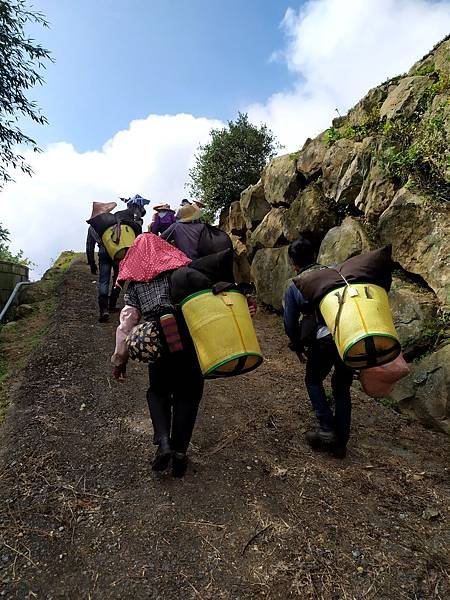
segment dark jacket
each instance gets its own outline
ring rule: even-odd
[[[319,304],[322,298],[329,292],[346,284],[345,280],[351,283],[372,283],[380,286],[389,291],[391,285],[393,264],[391,256],[392,246],[388,245],[379,249],[355,256],[332,268],[328,268],[321,265],[313,265],[306,269],[299,275],[294,278],[294,282],[305,299],[315,305]]]
[[[91,225],[88,230],[86,242],[86,253],[87,261],[90,267],[95,267],[95,247],[97,243],[100,252],[101,249],[105,250],[101,238]]]
[[[207,226],[203,223],[186,223],[176,222],[163,232],[161,236],[162,238],[171,243],[193,260],[199,258],[199,244],[201,236]]]

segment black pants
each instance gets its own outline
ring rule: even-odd
[[[154,364],[149,365],[149,380],[150,386],[147,393],[147,399],[154,430],[154,443],[158,444],[164,435],[170,438],[172,450],[176,452],[186,453],[194,428],[199,404],[203,393],[204,381],[194,350],[191,349],[165,355]]]
[[[334,430],[339,444],[345,446],[349,440],[351,419],[351,404],[350,389],[353,378],[353,371],[342,362],[331,336],[328,336],[319,340],[315,340],[306,353],[307,358],[305,382],[310,399],[317,418],[322,429],[330,431]],[[334,366],[334,370],[331,380],[332,389],[335,407],[334,416],[328,400],[322,383]]]

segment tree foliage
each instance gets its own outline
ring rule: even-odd
[[[9,238],[9,231],[0,224],[0,260],[5,261],[22,264],[29,267],[32,263],[27,259],[23,255],[23,251],[21,250],[16,254],[14,254],[10,251],[9,246],[10,239]]]
[[[195,159],[195,166],[189,171],[190,181],[188,187],[192,195],[202,199],[210,214],[228,206],[234,201],[239,200],[242,190],[258,181],[262,170],[267,163],[274,155],[276,150],[279,146],[273,133],[264,124],[258,127],[250,123],[247,114],[239,113],[236,121],[229,121],[226,127],[219,129],[211,129],[211,140],[208,144],[199,146]]]
[[[28,9],[26,0],[0,0],[0,189],[11,179],[10,170],[17,168],[26,173],[31,174],[31,168],[17,149],[19,145],[29,146],[35,151],[40,151],[35,141],[24,133],[19,126],[20,118],[27,117],[40,124],[46,124],[47,120],[40,112],[35,102],[27,98],[26,93],[34,85],[44,83],[38,70],[45,68],[44,61],[51,60],[49,51],[29,37],[25,31],[26,26],[31,23],[48,26],[42,14]]]

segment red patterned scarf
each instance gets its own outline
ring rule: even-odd
[[[143,282],[150,281],[163,272],[170,271],[189,264],[191,261],[185,254],[161,238],[151,233],[143,233],[137,237],[120,264],[118,277],[118,281],[132,281]]]

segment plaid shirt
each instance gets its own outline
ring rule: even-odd
[[[163,314],[169,312],[173,313],[176,309],[170,297],[170,276],[171,272],[165,272],[148,282],[130,282],[124,298],[125,304],[134,307],[140,311],[144,319],[149,320],[157,318]]]

